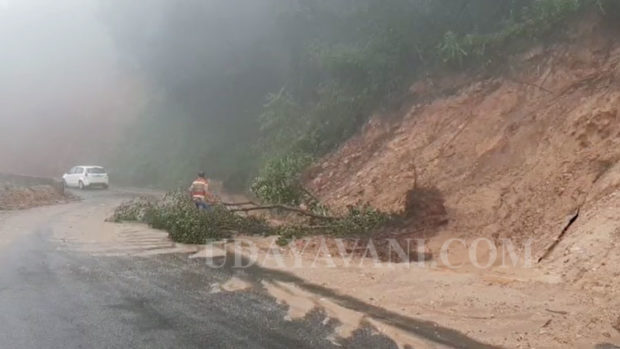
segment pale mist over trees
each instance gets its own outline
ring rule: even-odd
[[[257,172],[262,175],[254,185],[255,190],[269,196],[269,181],[286,182],[315,158],[332,149],[349,136],[374,112],[399,107],[405,100],[404,93],[413,81],[430,73],[467,69],[481,69],[496,65],[521,37],[530,44],[541,40],[569,17],[593,8],[611,8],[614,2],[593,0],[281,0],[177,0],[143,1],[102,1],[102,15],[123,54],[126,69],[142,74],[149,80],[153,95],[136,128],[127,134],[123,166],[136,165],[125,175],[145,182],[174,184],[203,167],[211,176],[223,179],[232,187],[246,189]]]
[[[0,171],[4,171],[47,176],[58,176],[77,162],[106,162],[106,154],[115,149],[117,131],[136,114],[142,98],[142,90],[140,81],[118,70],[115,43],[97,16],[99,0],[1,0],[0,5],[0,50],[1,54],[0,75]]]

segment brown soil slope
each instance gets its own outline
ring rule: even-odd
[[[51,186],[47,185],[39,185],[27,187],[20,187],[9,185],[2,185],[0,188],[0,210],[10,210],[31,208],[33,207],[67,202],[76,199],[71,195],[58,192],[58,190]]]
[[[456,237],[488,237],[517,239],[534,238],[534,256],[539,259],[578,212],[580,216],[573,226],[579,226],[588,217],[597,215],[595,208],[607,202],[618,211],[618,201],[610,198],[620,186],[620,42],[593,23],[575,30],[569,43],[537,48],[512,59],[509,71],[502,76],[474,81],[464,85],[456,93],[414,106],[398,121],[373,118],[360,134],[350,140],[337,151],[323,159],[309,175],[308,187],[328,203],[338,207],[365,201],[383,210],[403,211],[406,193],[414,187],[437,189],[443,197],[449,220],[440,233]],[[620,221],[608,223],[608,234],[614,242],[619,240]],[[417,95],[433,92],[433,83],[411,89]]]

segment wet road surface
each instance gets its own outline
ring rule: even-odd
[[[351,338],[334,341],[333,336],[337,321],[327,319],[324,312],[318,308],[301,320],[286,321],[287,306],[278,304],[260,285],[260,280],[264,278],[298,283],[314,292],[322,293],[353,309],[370,311],[374,316],[400,328],[418,334],[443,347],[478,347],[483,346],[454,331],[396,315],[375,307],[370,307],[356,300],[338,296],[319,286],[306,284],[285,273],[275,273],[253,268],[244,272],[247,280],[257,286],[240,292],[213,292],[212,285],[225,283],[237,272],[229,268],[211,269],[198,259],[188,259],[186,254],[166,254],[143,257],[133,256],[98,256],[66,248],[54,238],[54,230],[65,229],[59,222],[68,213],[121,199],[123,194],[112,192],[88,192],[82,202],[51,208],[40,208],[33,211],[13,212],[8,215],[32,215],[32,224],[15,228],[0,216],[0,234],[13,234],[12,240],[0,248],[0,348],[320,348],[339,347],[362,348],[397,348],[395,342],[368,326],[358,329]]]

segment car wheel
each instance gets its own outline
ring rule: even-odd
[[[103,187],[104,190],[106,190],[110,187],[109,186],[108,184],[104,184]]]
[[[81,181],[79,181],[78,186],[80,190],[84,190],[85,188],[85,186],[83,182]]]

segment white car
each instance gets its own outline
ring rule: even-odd
[[[70,187],[76,187],[80,189],[84,189],[90,187],[99,186],[107,189],[109,185],[109,178],[104,168],[100,166],[77,166],[72,168],[69,172],[62,176],[65,186]]]

